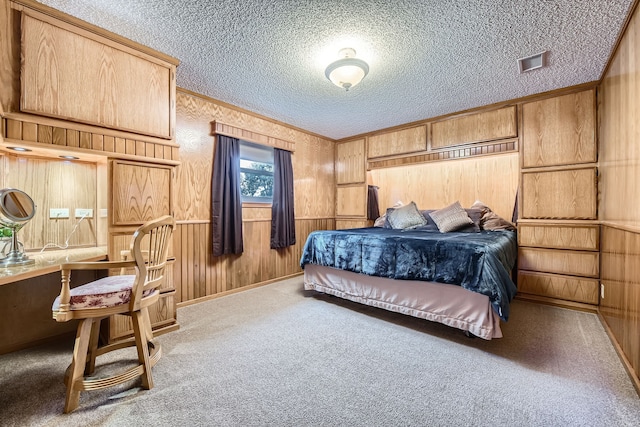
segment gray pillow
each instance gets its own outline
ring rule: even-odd
[[[392,229],[405,229],[411,227],[426,225],[427,221],[422,214],[417,208],[416,204],[412,200],[412,202],[402,207],[394,209],[391,212],[387,211],[387,220]]]
[[[457,201],[452,204],[444,208],[434,211],[429,214],[436,224],[440,232],[444,233],[457,230],[465,226],[474,225],[474,223],[468,215],[464,208],[461,207],[460,203]]]

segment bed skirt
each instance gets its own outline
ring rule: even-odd
[[[459,286],[433,282],[398,280],[365,275],[307,263],[304,269],[304,288],[332,295],[352,301],[440,323],[469,332],[483,339],[501,338],[500,319],[498,315],[493,309],[487,296],[464,289]]]

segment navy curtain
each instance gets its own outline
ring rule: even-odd
[[[367,219],[375,221],[380,215],[379,211],[378,192],[378,186],[368,185],[367,211]]]
[[[291,158],[291,152],[275,148],[274,151],[274,181],[272,211],[271,234],[270,247],[273,249],[284,248],[296,244],[295,228],[294,205],[293,174]]]
[[[240,145],[238,139],[217,134],[217,144],[215,149],[212,180],[212,250],[213,256],[219,256],[225,254],[239,254],[243,252],[242,224],[242,207],[240,183],[240,158],[239,151]]]

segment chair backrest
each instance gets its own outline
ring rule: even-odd
[[[168,251],[175,225],[175,219],[168,215],[147,222],[137,229],[131,240],[130,253],[136,264],[136,279],[133,286],[130,304],[131,311],[139,309],[145,300],[151,298],[157,298],[157,289],[163,284],[165,268],[167,263]]]

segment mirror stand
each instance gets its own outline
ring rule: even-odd
[[[5,258],[0,258],[0,268],[2,267],[23,266],[33,264],[35,263],[35,260],[29,258],[24,252],[20,250],[20,244],[17,238],[17,233],[22,226],[17,224],[11,224],[9,225],[5,224],[5,226],[11,229],[12,233],[10,244],[10,249],[8,253]]]

